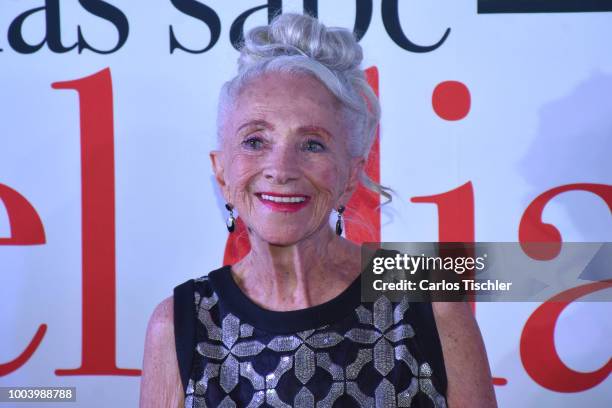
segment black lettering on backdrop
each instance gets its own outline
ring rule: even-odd
[[[451,29],[447,27],[447,29],[442,37],[437,43],[430,46],[421,46],[414,43],[408,39],[402,30],[399,18],[398,0],[382,0],[382,12],[383,24],[390,37],[397,45],[406,50],[417,53],[422,53],[434,51],[444,43],[450,33]]]
[[[129,32],[129,24],[127,18],[123,12],[114,6],[101,0],[79,0],[79,2],[89,13],[108,21],[114,25],[117,30],[118,36],[117,44],[111,49],[106,51],[95,49],[87,43],[81,32],[81,25],[77,26],[78,42],[78,52],[81,53],[83,49],[88,49],[99,54],[109,54],[114,52],[121,48],[127,40]]]
[[[177,48],[186,52],[196,54],[204,53],[213,47],[219,39],[221,30],[221,22],[219,17],[213,9],[195,0],[171,0],[171,2],[175,8],[183,13],[195,18],[205,23],[209,27],[211,37],[208,45],[201,49],[195,50],[184,47],[177,39],[174,33],[172,25],[169,26],[170,40],[170,53],[172,54]]]
[[[353,30],[353,32],[358,41],[361,40],[367,31],[371,22],[373,10],[373,5],[372,0],[356,0],[356,11],[355,24]],[[311,15],[318,18],[318,0],[303,0],[303,5],[304,13]]]
[[[61,41],[60,22],[59,0],[46,0],[44,6],[31,9],[17,16],[11,23],[8,30],[8,41],[10,46],[16,51],[23,54],[30,54],[35,52],[42,48],[46,42],[51,51],[57,53],[64,53],[74,49],[77,45],[76,41],[73,45],[67,47],[63,45]],[[27,18],[36,13],[41,11],[45,13],[45,21],[46,25],[44,38],[39,44],[30,44],[25,41],[22,30],[23,25]]]
[[[478,0],[478,14],[499,13],[544,13],[567,12],[607,12],[612,11],[612,1],[608,0]]]
[[[77,47],[79,53],[86,49],[99,54],[109,54],[118,50],[126,43],[129,33],[129,22],[125,14],[118,8],[102,0],[79,0],[79,4],[88,12],[111,23],[117,31],[118,39],[113,48],[106,50],[97,49],[86,41],[81,25],[77,25],[77,42],[67,46],[61,42],[60,15],[59,0],[45,0],[44,6],[30,9],[17,16],[10,24],[8,30],[8,41],[12,49],[21,54],[30,54],[38,51],[46,44],[53,53],[65,53]],[[221,21],[214,9],[204,4],[199,0],[169,0],[178,11],[205,23],[210,31],[211,36],[208,44],[198,49],[192,49],[184,46],[177,37],[172,25],[169,26],[170,54],[177,49],[194,54],[201,54],[213,48],[219,40],[221,32]],[[452,30],[447,28],[440,40],[436,44],[426,46],[413,43],[403,32],[399,16],[398,0],[382,0],[381,11],[384,28],[391,39],[401,48],[410,52],[421,53],[434,51],[444,43]],[[244,26],[247,19],[258,10],[267,9],[268,23],[277,15],[282,13],[282,0],[267,0],[265,4],[248,9],[240,14],[231,24],[229,35],[232,46],[237,49],[244,39]],[[373,14],[373,0],[355,0],[355,22],[353,31],[358,41],[363,38],[369,27]],[[45,25],[44,36],[39,43],[31,44],[24,39],[23,26],[27,18],[39,12],[45,12]],[[304,12],[318,18],[318,0],[302,0]],[[505,0],[478,0],[480,4],[508,4]],[[584,0],[593,5],[595,0]],[[575,0],[567,0],[573,4]]]
[[[353,31],[358,41],[364,36],[368,29],[370,24],[373,12],[373,5],[372,0],[356,0],[356,16],[355,23]]]
[[[46,0],[44,6],[31,9],[17,16],[11,23],[8,30],[8,40],[10,45],[16,52],[24,54],[31,54],[41,49],[46,44],[53,53],[65,53],[77,47],[80,54],[84,48],[100,54],[108,54],[116,51],[126,42],[129,30],[128,20],[124,14],[117,8],[101,0],[79,0],[80,4],[89,12],[112,23],[118,31],[118,42],[113,49],[106,51],[96,49],[86,42],[81,31],[81,27],[77,25],[77,42],[69,46],[64,46],[61,41],[61,33],[59,0]],[[29,44],[23,37],[22,27],[26,19],[38,12],[45,12],[45,34],[43,40],[37,44]]]
[[[318,17],[318,0],[303,0],[303,7],[304,13],[310,15],[314,17]]]
[[[282,0],[268,0],[268,3],[263,5],[251,8],[242,13],[235,19],[230,28],[230,40],[234,48],[238,49],[240,44],[244,41],[244,24],[247,18],[256,11],[266,8],[268,9],[268,24],[278,14],[282,14]]]

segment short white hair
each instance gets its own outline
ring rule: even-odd
[[[374,141],[378,124],[380,120],[380,105],[376,96],[367,82],[364,71],[360,67],[363,57],[362,49],[352,32],[344,28],[336,27],[327,27],[311,16],[291,13],[277,15],[269,25],[255,27],[245,34],[244,43],[239,47],[238,74],[222,86],[220,93],[217,120],[217,131],[219,143],[227,115],[241,89],[251,80],[267,72],[302,73],[313,75],[340,101],[345,122],[349,129],[347,145],[352,157],[361,157],[366,159]],[[363,171],[359,179],[365,187],[391,200],[390,189],[374,182]]]

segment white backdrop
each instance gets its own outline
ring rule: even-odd
[[[234,74],[237,53],[230,43],[230,27],[239,15],[264,1],[182,1],[0,0],[0,179],[0,386],[76,386],[78,403],[65,406],[101,407],[137,405],[146,324],[153,308],[184,280],[203,275],[222,264],[227,234],[224,224],[225,210],[212,182],[208,153],[214,146],[216,98],[222,83]],[[455,227],[439,225],[436,205],[412,202],[411,198],[446,193],[470,182],[473,190],[473,228],[476,241],[518,241],[521,218],[532,201],[550,189],[585,182],[601,193],[573,190],[554,196],[545,207],[542,220],[555,225],[565,241],[612,241],[612,162],[612,12],[478,14],[476,1],[399,1],[398,17],[405,37],[416,45],[433,45],[451,28],[442,45],[426,53],[402,49],[389,33],[390,14],[383,20],[381,0],[375,0],[369,28],[361,40],[367,67],[377,67],[383,116],[380,128],[380,181],[398,191],[394,201],[382,211],[380,237],[386,241],[437,241],[440,229]],[[485,339],[500,407],[529,407],[612,406],[611,303],[571,303],[554,322],[552,314],[539,321],[553,322],[552,332],[535,332],[526,323],[540,305],[531,303],[478,304],[475,312]],[[88,77],[101,71],[112,80],[112,110],[105,111],[103,95],[98,87],[87,115],[106,124],[113,134],[94,124],[93,151],[81,152],[83,110],[75,90],[52,89],[51,84]],[[355,1],[318,1],[318,15],[325,24],[353,27],[356,14]],[[469,106],[464,94],[441,95],[438,104],[464,109],[458,120],[447,120],[431,106],[434,88],[445,81],[460,81],[469,91]],[[208,51],[196,54],[170,48],[169,25],[184,48],[201,49],[211,42],[210,19],[203,21],[203,3],[220,19],[220,37]],[[96,207],[102,203],[114,205],[114,232],[86,241],[83,218],[88,210],[93,232],[108,228],[109,207]],[[85,176],[88,160],[100,151],[112,154],[103,176]],[[130,27],[123,44],[107,55],[89,49],[60,51],[83,39],[96,50],[112,50],[121,40],[121,13]],[[57,375],[56,370],[80,368],[84,353],[90,358],[88,375]],[[247,17],[245,29],[268,21],[265,8]],[[91,306],[83,306],[83,276],[87,267],[89,272]],[[31,54],[10,35],[11,28],[30,46],[48,41]],[[283,11],[302,11],[302,1],[283,1]],[[103,302],[109,287],[117,305],[114,315]],[[34,12],[17,28],[18,15],[46,4],[47,9]],[[557,352],[563,369],[554,368],[543,356]],[[84,309],[93,311],[90,329],[82,324]],[[98,145],[100,134],[111,135],[115,145]],[[26,351],[41,324],[45,333]],[[84,331],[93,337],[86,352]],[[104,372],[115,365],[129,372]],[[94,251],[91,262],[84,257],[84,249]],[[180,10],[196,10],[200,20]],[[89,193],[93,201],[84,203],[81,195]],[[112,112],[113,123],[104,113]]]

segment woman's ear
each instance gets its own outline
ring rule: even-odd
[[[225,181],[225,177],[223,157],[223,152],[218,150],[214,150],[209,153],[213,172],[216,180],[226,201],[228,196],[227,191],[227,184]]]
[[[346,205],[352,195],[358,187],[360,182],[360,173],[364,170],[366,162],[365,158],[361,157],[353,158],[351,160],[349,175],[346,188],[342,195],[342,202]]]

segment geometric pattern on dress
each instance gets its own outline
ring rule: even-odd
[[[364,344],[373,345],[373,351],[374,367],[383,377],[389,375],[395,364],[395,350],[392,344],[414,336],[414,331],[410,324],[405,323],[397,325],[395,328],[391,329],[393,325],[399,323],[402,319],[405,312],[409,308],[409,303],[405,298],[393,309],[392,304],[387,297],[381,296],[375,302],[373,306],[373,317],[372,312],[360,305],[357,311],[359,321],[372,327],[370,328],[353,328],[346,333],[346,337],[354,342]],[[408,364],[414,376],[418,374],[418,368],[413,364]],[[411,356],[405,358],[409,361]]]
[[[404,340],[416,336],[412,327],[402,319],[410,304],[406,298],[394,305],[383,295],[374,303],[371,310],[361,305],[354,310],[361,327],[350,328],[344,336],[332,330],[326,330],[328,325],[318,329],[299,332],[295,334],[273,336],[266,344],[250,338],[255,330],[251,325],[240,322],[239,318],[230,313],[223,317],[220,328],[214,321],[210,311],[218,304],[218,298],[214,290],[209,297],[201,296],[196,292],[196,302],[199,320],[205,328],[206,340],[197,343],[196,350],[200,355],[209,359],[204,366],[202,377],[196,381],[190,378],[185,399],[185,407],[206,407],[205,396],[211,379],[218,378],[221,389],[228,394],[239,384],[239,376],[249,381],[254,389],[248,408],[254,408],[266,404],[273,407],[287,408],[294,407],[331,407],[336,400],[343,395],[348,395],[361,407],[410,407],[414,397],[419,391],[425,393],[435,408],[446,408],[446,400],[435,388],[432,381],[433,370],[427,362],[419,364],[411,354]],[[365,347],[358,349],[356,358],[344,367],[333,362],[328,352],[323,350],[337,345],[346,339]],[[251,361],[240,361],[258,355],[266,348],[279,353],[290,353],[281,355],[278,365],[270,372],[263,375],[256,372]],[[306,385],[315,374],[317,366],[330,374],[332,383],[325,397],[317,403]],[[373,396],[364,395],[356,381],[363,367],[370,363],[382,377]],[[290,403],[281,400],[275,390],[281,378],[290,371],[302,385]],[[397,392],[393,384],[387,377],[398,362],[407,366],[413,377],[406,388]],[[217,407],[236,407],[236,402],[227,394]]]
[[[267,345],[268,348],[276,352],[291,352],[295,350],[294,357],[294,373],[297,379],[304,385],[311,379],[315,372],[315,353],[317,349],[332,347],[338,344],[343,340],[343,336],[332,331],[327,331],[316,333],[316,330],[306,330],[293,335],[280,335],[273,338]],[[308,392],[306,388],[302,395],[305,399]]]
[[[252,330],[241,328],[240,320],[229,312],[223,319],[221,328],[215,325],[209,311],[201,307],[198,317],[207,329],[209,338],[215,342],[207,341],[199,342],[196,347],[197,351],[203,356],[220,363],[219,375],[221,388],[227,393],[231,392],[238,383],[239,379],[240,365],[236,357],[247,357],[259,354],[266,346],[257,340],[237,341],[241,338],[248,338],[252,334]]]

